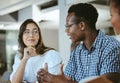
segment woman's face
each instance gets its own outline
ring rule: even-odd
[[[39,38],[39,33],[38,28],[34,23],[31,23],[27,24],[25,31],[23,33],[23,41],[27,48],[28,47],[30,46],[35,47],[37,45]]]
[[[115,7],[114,3],[111,2],[110,5],[110,9],[111,19],[111,23],[115,32],[116,35],[120,34],[120,13],[117,7]]]

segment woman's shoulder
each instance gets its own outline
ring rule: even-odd
[[[52,57],[56,58],[60,58],[61,57],[59,52],[55,50],[50,50],[44,53],[44,55],[45,57],[53,59]]]
[[[49,63],[50,66],[51,64],[51,66],[62,62],[62,57],[61,59],[60,53],[54,50],[50,50],[46,52],[44,56],[45,56],[45,62]]]
[[[48,50],[48,51],[44,53],[46,54],[55,54],[59,55],[60,53],[58,51],[54,50]]]
[[[16,53],[14,57],[14,62],[17,62],[21,61],[21,57],[23,57],[19,54],[21,53]]]
[[[16,58],[20,59],[21,57],[21,55],[18,51],[15,55],[15,59]]]

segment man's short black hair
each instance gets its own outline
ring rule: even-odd
[[[75,4],[70,7],[68,11],[68,13],[74,13],[77,18],[83,21],[82,19],[87,20],[84,22],[87,22],[90,27],[94,27],[95,29],[95,25],[98,17],[98,13],[96,8],[92,5],[88,3],[77,3],[79,4]]]

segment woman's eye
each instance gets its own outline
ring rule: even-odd
[[[29,31],[26,31],[23,33],[28,34],[29,34]]]
[[[38,31],[36,30],[34,30],[34,33],[38,33]]]

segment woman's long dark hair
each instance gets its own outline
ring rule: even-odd
[[[35,46],[37,54],[43,54],[47,51],[52,49],[54,48],[47,47],[45,46],[42,39],[41,32],[39,27],[35,21],[31,19],[28,19],[26,20],[21,24],[18,36],[19,50],[18,50],[22,56],[20,57],[22,58],[24,54],[24,49],[26,46],[23,41],[23,34],[26,29],[26,27],[29,23],[33,23],[38,27],[39,35],[39,39],[37,45]]]

